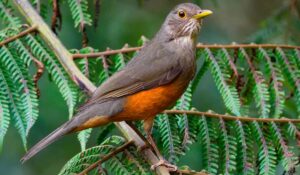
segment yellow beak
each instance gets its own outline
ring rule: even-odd
[[[200,19],[210,15],[213,13],[211,10],[202,10],[202,12],[193,16],[194,19]]]

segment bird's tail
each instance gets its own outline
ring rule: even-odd
[[[68,122],[67,122],[55,130],[43,139],[40,141],[34,146],[22,157],[21,162],[23,163],[25,162],[35,155],[40,151],[49,145],[63,136],[69,133],[74,128],[66,126],[68,125],[70,121]]]

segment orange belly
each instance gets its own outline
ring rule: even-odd
[[[180,80],[177,80],[172,83],[155,88],[139,92],[135,94],[128,96],[125,102],[124,108],[122,112],[112,117],[114,121],[131,120],[139,120],[146,119],[150,117],[154,117],[157,114],[161,112],[171,105],[181,96],[185,89],[187,83]]]

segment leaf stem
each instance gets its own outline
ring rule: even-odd
[[[199,43],[197,46],[198,49],[206,49],[204,48],[212,49],[223,49],[221,48],[228,49],[232,49],[245,48],[243,49],[250,48],[263,48],[267,49],[268,48],[273,49],[279,47],[283,49],[296,49],[300,50],[300,46],[285,45],[267,44],[235,44],[221,45],[217,44],[209,45],[204,45]],[[112,50],[100,52],[91,53],[83,54],[73,54],[73,59],[86,58],[92,58],[96,57],[112,55],[120,53],[125,53],[137,51],[141,49],[143,47],[132,47],[128,48],[124,48],[116,50]]]
[[[290,122],[295,123],[300,123],[300,119],[296,119],[280,118],[282,119],[274,118],[255,118],[247,116],[234,116],[221,114],[206,112],[195,111],[179,110],[166,110],[162,113],[171,114],[187,114],[192,115],[209,117],[213,118],[217,118],[227,120],[233,120],[233,121],[237,120],[245,122],[252,122],[254,121],[266,123],[270,122],[281,123],[286,123]]]
[[[9,43],[28,34],[36,31],[37,30],[37,26],[35,25],[32,26],[16,35],[13,36],[8,38],[1,42],[0,43],[0,47]]]

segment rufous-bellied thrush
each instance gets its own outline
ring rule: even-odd
[[[163,158],[159,152],[152,138],[151,133],[154,117],[175,102],[184,92],[195,73],[196,67],[195,59],[196,43],[202,22],[202,18],[213,13],[208,10],[203,10],[194,4],[189,3],[185,3],[177,6],[170,12],[161,28],[152,40],[147,43],[139,52],[123,69],[116,73],[95,90],[90,99],[81,107],[76,115],[39,142],[28,151],[21,161],[24,162],[29,159],[50,144],[65,135],[71,133],[99,126],[104,125],[110,122],[144,120],[144,129],[147,135],[147,139],[154,149],[161,161],[153,167],[163,165],[170,166]]]

